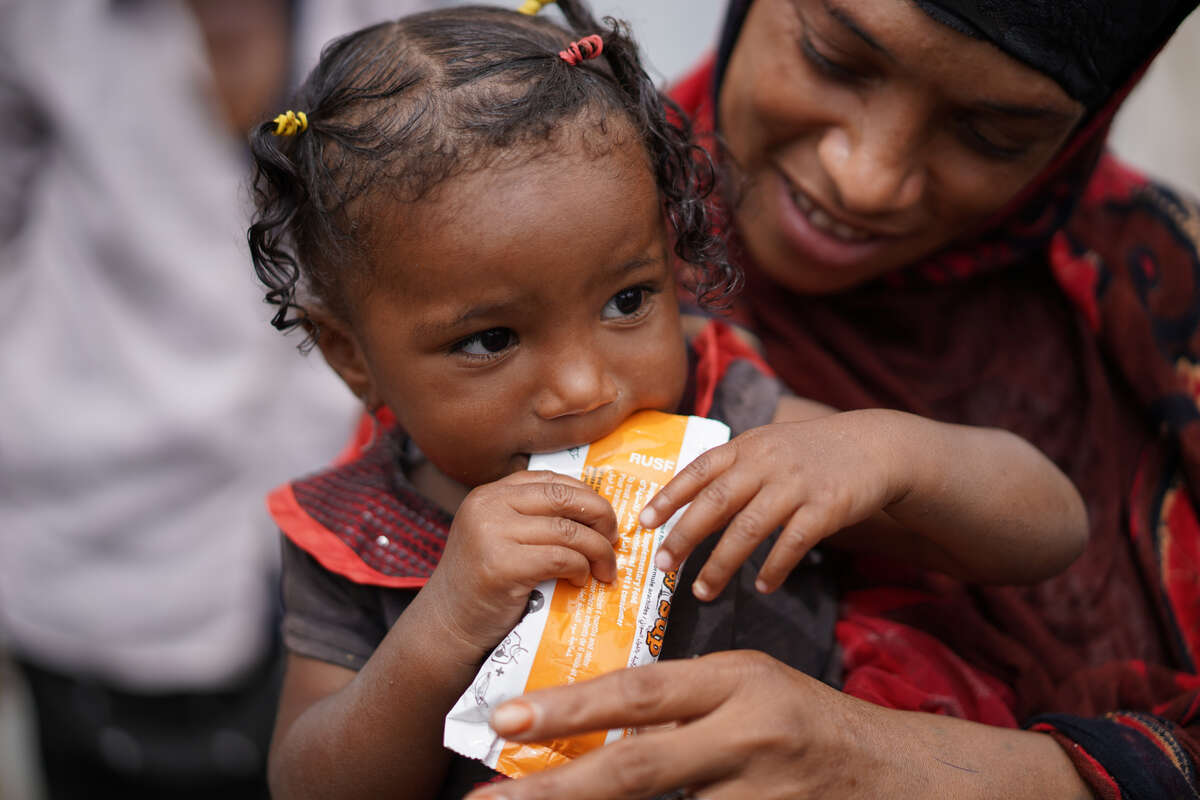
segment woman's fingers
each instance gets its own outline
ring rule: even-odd
[[[502,797],[506,800],[616,800],[639,800],[657,797],[682,786],[704,786],[734,770],[728,749],[721,746],[720,738],[701,726],[686,726],[681,728],[629,737],[590,752],[559,767],[530,775],[518,781],[505,783],[467,796],[467,800],[484,800]],[[688,753],[690,758],[680,759],[679,753]]]
[[[582,800],[617,800],[652,797],[688,786],[700,797],[718,800],[761,796],[770,782],[755,787],[744,774],[751,761],[764,757],[770,743],[785,742],[783,761],[788,771],[795,771],[795,746],[782,734],[788,727],[771,721],[774,716],[792,720],[793,715],[779,706],[803,697],[804,684],[796,684],[792,671],[761,653],[729,651],[687,660],[669,661],[621,671],[572,685],[534,692],[497,708],[491,726],[504,738],[525,742],[558,739],[593,731],[629,727],[666,726],[597,749],[562,766],[473,793],[468,800],[503,797],[507,800],[543,800],[547,798],[578,798]],[[801,736],[808,728],[798,724]]]
[[[719,653],[695,659],[663,662],[634,669],[620,670],[585,682],[533,692],[499,707],[493,717],[492,726],[501,736],[518,741],[546,740],[617,727],[644,727],[697,718],[720,706],[736,689],[741,676],[736,653]]]
[[[720,653],[693,660],[664,662],[640,668],[623,670],[570,686],[538,691],[503,705],[493,714],[492,727],[503,737],[517,741],[542,741],[617,727],[643,727],[704,718],[732,696],[747,673],[742,668],[746,654]],[[652,797],[682,786],[704,786],[735,769],[732,752],[713,731],[698,723],[650,732],[597,749],[565,765],[469,795],[470,800],[482,800],[489,796],[515,800],[570,797],[585,800]]]

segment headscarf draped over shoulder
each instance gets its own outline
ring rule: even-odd
[[[890,407],[949,421],[1011,429],[1048,453],[1077,484],[1088,506],[1092,534],[1087,551],[1065,574],[1031,587],[966,586],[943,576],[910,573],[898,565],[856,562],[839,574],[845,591],[838,628],[847,692],[876,703],[1043,731],[1060,742],[1097,797],[1142,800],[1165,797],[1200,798],[1200,329],[1200,206],[1122,164],[1104,150],[1110,122],[1141,73],[1198,0],[913,0],[915,7],[962,35],[980,38],[1053,79],[1089,112],[1057,157],[981,230],[895,273],[833,296],[802,296],[775,285],[750,262],[737,313],[761,338],[769,363],[794,391],[840,408]],[[716,95],[752,0],[732,0],[715,63],[675,93],[688,112],[699,113],[698,128],[715,127]]]

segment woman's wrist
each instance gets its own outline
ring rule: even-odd
[[[893,774],[903,775],[906,771],[917,779],[913,785],[902,787],[909,796],[924,797],[931,787],[936,787],[938,796],[954,797],[958,800],[994,800],[1001,797],[1010,800],[1032,800],[1051,797],[1057,800],[1093,800],[1093,795],[1063,750],[1050,736],[1020,729],[997,727],[946,716],[904,711],[884,710],[885,725],[888,731],[887,754]]]

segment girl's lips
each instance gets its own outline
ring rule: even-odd
[[[868,260],[893,241],[894,237],[855,227],[835,219],[779,172],[778,177],[777,197],[778,221],[781,232],[793,249],[812,260],[834,266],[851,266]]]

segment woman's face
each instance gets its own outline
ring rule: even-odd
[[[757,265],[777,282],[801,293],[825,293],[845,289],[914,262],[971,233],[1013,198],[1052,158],[1084,115],[1084,108],[1048,78],[1002,53],[989,43],[960,34],[929,18],[912,3],[890,0],[757,0],[750,10],[729,63],[720,94],[720,128],[727,144],[737,226]]]

